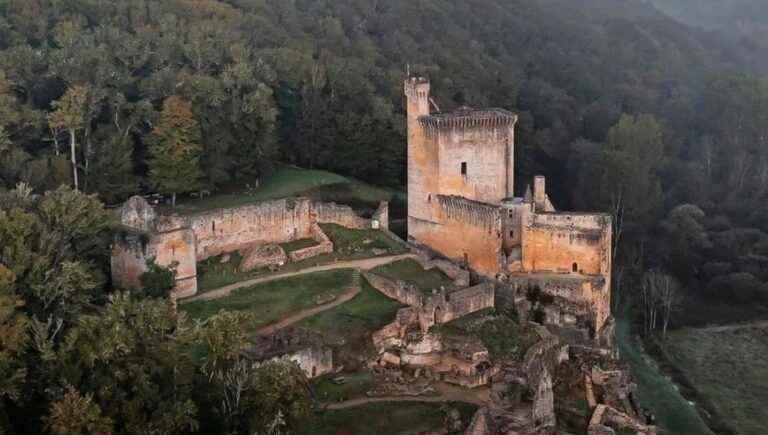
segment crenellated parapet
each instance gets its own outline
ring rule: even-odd
[[[446,218],[453,220],[471,224],[477,226],[483,226],[490,229],[495,228],[499,225],[500,219],[500,208],[495,206],[457,196],[437,195],[438,203]]]
[[[499,109],[493,108],[480,110],[465,107],[450,113],[429,115],[420,117],[419,122],[428,134],[439,131],[452,130],[479,129],[489,130],[501,128],[508,129],[514,127],[517,121],[517,115],[504,109]]]

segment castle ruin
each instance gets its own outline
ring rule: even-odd
[[[464,106],[451,113],[430,113],[430,83],[424,78],[408,78],[403,88],[407,99],[408,197],[408,242],[428,248],[452,260],[465,264],[480,275],[509,282],[520,294],[533,285],[549,296],[563,301],[562,310],[553,313],[552,323],[586,321],[595,334],[604,327],[610,316],[611,249],[612,226],[611,217],[606,214],[556,211],[546,192],[546,182],[544,176],[536,176],[523,197],[514,196],[514,130],[518,116],[504,109],[472,109]]]

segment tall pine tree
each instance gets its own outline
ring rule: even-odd
[[[175,207],[176,194],[194,191],[200,188],[203,175],[199,161],[202,148],[200,127],[192,112],[190,104],[176,96],[171,96],[164,101],[162,111],[157,125],[151,132],[149,143],[149,171],[150,181],[160,193],[172,195],[172,203]]]

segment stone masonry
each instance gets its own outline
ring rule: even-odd
[[[546,179],[542,176],[536,176],[524,196],[516,198],[514,188],[514,131],[517,115],[502,109],[474,109],[463,107],[452,113],[430,113],[430,84],[425,78],[408,78],[403,86],[407,102],[408,158],[408,238],[411,243],[427,247],[456,262],[465,264],[480,275],[505,280],[535,276],[548,277],[567,276],[585,283],[569,295],[587,307],[593,322],[591,329],[600,330],[610,315],[611,249],[612,221],[608,214],[561,212],[556,211],[546,192]]]
[[[334,246],[317,224],[332,223],[355,229],[388,229],[388,203],[382,202],[370,220],[361,217],[349,206],[330,203],[313,202],[307,198],[288,198],[264,201],[238,207],[225,208],[185,215],[160,215],[141,197],[133,196],[118,210],[122,229],[116,233],[113,241],[111,267],[113,281],[118,287],[129,289],[138,287],[140,275],[148,269],[147,262],[151,260],[162,266],[176,266],[177,278],[174,296],[179,298],[191,296],[197,293],[197,262],[220,254],[238,251],[248,252],[259,246],[279,244],[305,238],[314,238],[319,244],[293,253],[291,258],[296,261],[332,251]],[[263,261],[270,263],[282,261],[280,256],[273,255]]]

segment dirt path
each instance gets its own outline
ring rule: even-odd
[[[289,272],[243,281],[203,293],[180,301],[182,303],[201,300],[210,300],[217,299],[228,296],[234,290],[276,280],[317,272],[339,269],[355,268],[365,270],[371,269],[389,263],[408,258],[416,258],[415,254],[405,254],[356,260],[341,261],[333,263],[311,267],[297,271]]]
[[[440,395],[432,396],[394,396],[372,397],[365,397],[352,399],[342,402],[332,403],[325,405],[325,409],[332,410],[338,410],[352,408],[365,405],[370,403],[391,402],[423,402],[432,403],[457,402],[470,403],[481,407],[488,405],[489,401],[488,393],[488,389],[472,390],[466,390],[440,383],[435,385]]]

